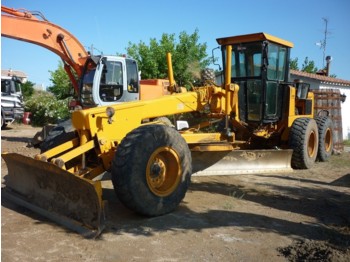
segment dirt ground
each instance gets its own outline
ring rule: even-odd
[[[287,174],[255,174],[228,176],[192,177],[192,184],[184,200],[175,212],[161,217],[147,218],[138,215],[125,208],[116,198],[110,181],[104,182],[104,198],[108,200],[109,206],[106,228],[100,237],[94,240],[84,238],[2,198],[1,217],[1,253],[2,261],[350,261],[350,152],[345,152],[339,155],[333,155],[330,161],[325,163],[317,163],[312,170],[295,171]],[[1,131],[1,152],[16,152],[26,155],[34,155],[38,150],[27,146],[38,129],[23,125],[13,125]],[[3,159],[1,163],[2,178],[8,173]]]

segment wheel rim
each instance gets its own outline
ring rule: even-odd
[[[328,152],[331,150],[332,144],[332,133],[330,128],[327,128],[325,135],[324,144],[325,147],[325,151]]]
[[[156,195],[162,197],[170,195],[177,187],[180,181],[181,175],[181,167],[179,158],[176,152],[172,149],[168,147],[161,147],[156,150],[151,156],[147,164],[146,179],[150,190]]]
[[[315,155],[316,149],[316,136],[315,132],[311,132],[308,140],[308,149],[307,147],[309,157],[311,157],[311,158]]]

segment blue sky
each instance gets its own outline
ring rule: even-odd
[[[75,35],[84,46],[93,46],[107,54],[126,53],[127,42],[138,43],[142,41],[149,43],[150,38],[160,39],[163,33],[175,33],[177,37],[181,31],[185,31],[190,35],[198,28],[200,37],[199,43],[207,43],[207,53],[211,56],[211,50],[217,46],[216,38],[250,33],[265,32],[295,43],[290,57],[299,59],[299,68],[306,57],[314,61],[318,69],[323,66],[323,52],[315,43],[323,40],[325,27],[324,18],[328,19],[328,33],[326,55],[332,55],[331,73],[342,79],[350,80],[350,0],[297,0],[293,1],[275,0],[252,0],[248,1],[222,0],[211,1],[195,0],[171,0],[96,1],[63,0],[57,1],[37,0],[33,1],[17,0],[2,0],[2,5],[15,8],[23,8],[42,12],[48,20],[66,29]],[[59,57],[49,51],[37,46],[23,42],[1,37],[1,69],[23,70],[28,76],[30,81],[39,84],[50,85],[50,76],[49,72],[57,69]]]

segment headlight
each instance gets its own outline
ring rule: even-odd
[[[113,117],[115,113],[115,109],[111,107],[107,107],[106,112],[106,114],[108,118],[108,123],[111,124],[113,122],[112,117]]]

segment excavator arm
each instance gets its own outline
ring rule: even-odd
[[[75,36],[66,30],[50,22],[39,12],[31,12],[24,10],[18,10],[2,6],[1,7],[1,35],[5,37],[27,42],[41,46],[51,51],[59,56],[62,60],[64,64],[64,68],[70,78],[73,85],[74,89],[77,94],[79,89],[76,77],[80,78],[82,74],[85,62],[88,56],[87,52]]]

